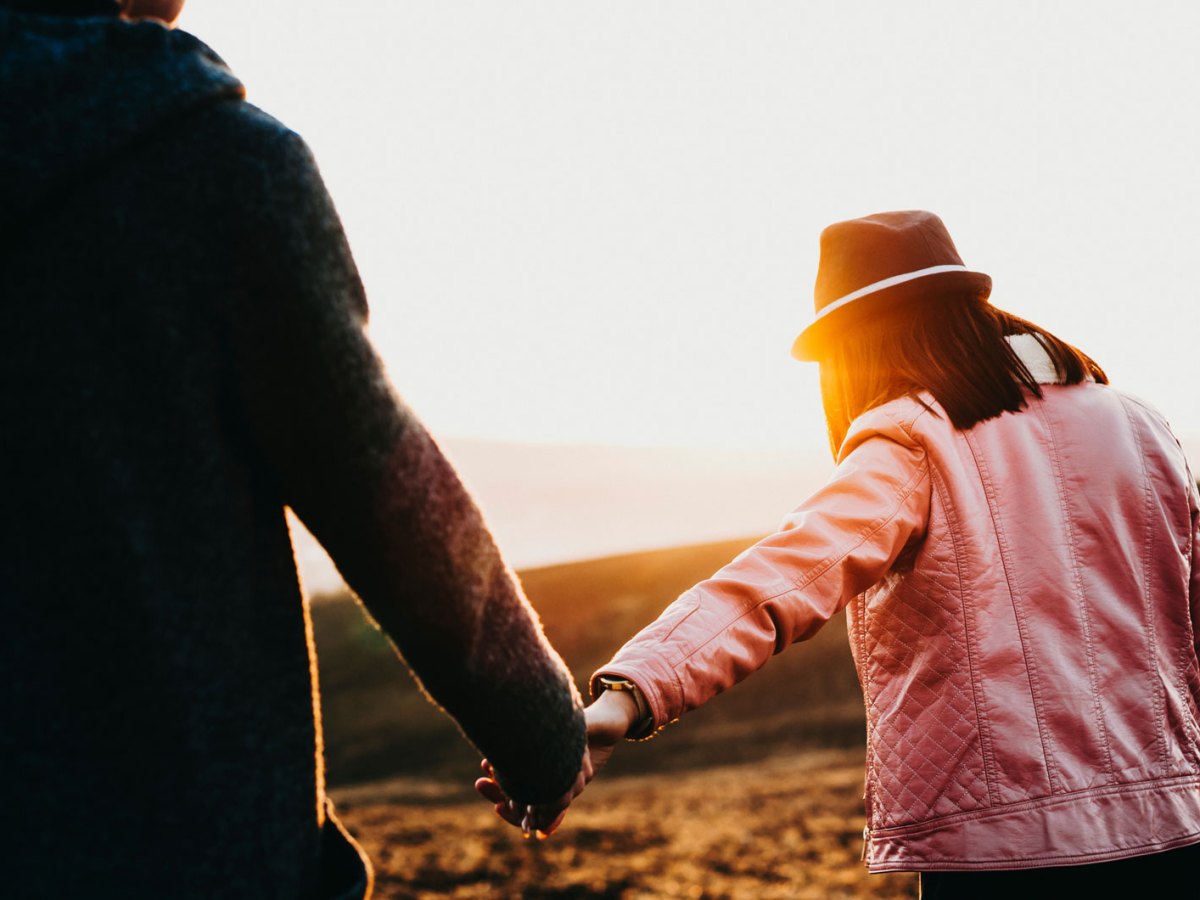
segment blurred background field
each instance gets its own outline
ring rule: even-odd
[[[338,792],[338,812],[371,856],[376,868],[376,896],[383,898],[455,897],[602,898],[680,897],[793,898],[915,898],[915,875],[868,875],[859,862],[862,824],[861,754],[855,750],[808,751],[748,763],[597,780],[571,810],[562,828],[545,842],[524,841],[518,831],[500,823],[486,804],[466,796],[421,796],[402,784]]]
[[[562,829],[547,842],[525,842],[471,792],[479,759],[451,722],[423,697],[388,642],[347,594],[332,594],[314,600],[313,615],[320,665],[328,781],[342,818],[367,849],[376,865],[378,897],[916,897],[915,875],[869,876],[860,864],[864,727],[861,697],[846,642],[844,616],[835,617],[814,639],[778,655],[749,681],[693,712],[651,741],[622,747],[605,773],[575,805]],[[584,688],[591,672],[682,591],[722,566],[753,541],[746,539],[625,555],[524,571],[520,577],[552,640]]]

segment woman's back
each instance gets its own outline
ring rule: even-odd
[[[829,225],[822,233],[812,321],[792,344],[794,357],[819,363],[825,421],[838,464],[828,482],[785,518],[779,529],[685,592],[593,675],[587,716],[593,765],[582,784],[604,765],[620,737],[639,737],[663,726],[753,673],[790,644],[811,637],[835,613],[849,606],[848,634],[867,708],[865,861],[873,872],[974,870],[975,874],[932,878],[930,889],[974,898],[1036,880],[1048,867],[1072,869],[1070,883],[1106,877],[1088,864],[1157,854],[1158,862],[1136,867],[1142,873],[1188,865],[1195,852],[1158,854],[1200,842],[1200,664],[1197,661],[1195,618],[1200,613],[1200,501],[1182,450],[1161,415],[1113,387],[1091,357],[1033,323],[992,306],[990,276],[966,268],[943,223],[929,211],[887,212]],[[1011,879],[1002,869],[1038,873],[1033,879]]]
[[[897,420],[924,452],[931,482],[924,536],[879,584],[850,606],[852,643],[868,709],[868,857],[874,870],[940,867],[1000,868],[1027,860],[1093,862],[1186,843],[1200,827],[1196,702],[1200,694],[1189,595],[1194,599],[1195,493],[1181,449],[1159,414],[1109,386],[1087,382],[1071,386],[1047,384],[1024,410],[956,431],[929,397],[930,410],[909,399],[896,400],[860,418],[851,437],[880,416]]]
[[[786,518],[784,526],[682,596],[597,673],[629,679],[643,690],[656,726],[675,719],[753,672],[790,643],[810,637],[832,614],[849,605],[850,638],[868,711],[866,860],[872,871],[1023,868],[1117,859],[1188,844],[1200,833],[1200,759],[1196,707],[1200,694],[1191,607],[1200,599],[1196,555],[1197,500],[1182,452],[1161,416],[1114,388],[1086,381],[1075,386],[1048,384],[1022,409],[958,430],[932,396],[902,397],[861,414],[850,427],[831,481]]]

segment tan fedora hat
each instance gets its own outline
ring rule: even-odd
[[[869,315],[906,304],[911,300],[954,292],[965,292],[987,298],[991,289],[990,276],[966,269],[942,220],[931,212],[915,210],[880,213],[829,225],[820,235],[820,256],[815,288],[815,318],[794,341],[792,355],[801,360],[820,360],[830,340],[844,328]]]

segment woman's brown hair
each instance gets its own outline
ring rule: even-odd
[[[1006,339],[1007,335],[1032,334],[1042,343],[1063,384],[1076,384],[1089,377],[1107,385],[1107,375],[1090,357],[1035,324],[994,307],[978,296],[957,294],[924,298],[885,315],[849,324],[820,359],[821,390],[831,447],[836,458],[852,421],[867,410],[896,398],[926,390],[939,402],[954,426],[962,431],[1005,412],[1017,412],[1025,407],[1027,394],[1042,397],[1041,387]]]

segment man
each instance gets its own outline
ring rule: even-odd
[[[394,394],[364,333],[366,301],[339,223],[308,150],[296,135],[244,101],[241,85],[208,47],[169,26],[181,0],[0,0],[0,315],[8,345],[0,358],[0,478],[0,609],[6,637],[0,664],[0,764],[10,787],[3,893],[7,896],[359,898],[370,892],[368,867],[326,806],[311,629],[299,589],[283,510],[290,505],[316,535],[431,695],[490,759],[508,796],[532,805],[566,792],[580,770],[584,737],[579,698],[467,493],[429,435]]]

